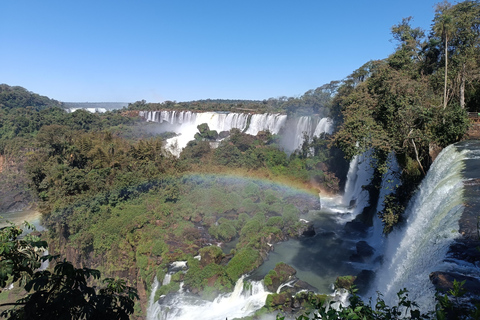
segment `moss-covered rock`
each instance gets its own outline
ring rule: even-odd
[[[336,280],[334,285],[335,287],[335,289],[343,288],[349,290],[352,286],[353,285],[356,278],[356,276],[338,276]]]
[[[272,270],[266,275],[264,279],[264,283],[267,287],[268,290],[275,293],[281,284],[286,282],[292,278],[296,274],[296,270],[292,267],[282,262],[280,262],[275,266],[274,270]]]
[[[223,252],[221,248],[217,246],[210,246],[202,248],[199,251],[201,258],[201,265],[204,266],[209,265],[207,264],[214,263],[219,264],[223,257]]]

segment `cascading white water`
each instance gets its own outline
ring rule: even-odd
[[[453,239],[458,236],[458,221],[463,211],[463,184],[461,171],[464,167],[465,152],[460,152],[452,145],[443,150],[432,165],[416,194],[409,203],[406,210],[407,221],[403,229],[392,232],[386,242],[384,262],[383,266],[378,270],[376,279],[368,296],[375,296],[377,291],[383,294],[387,304],[392,305],[396,303],[396,294],[400,289],[407,288],[409,292],[409,298],[417,302],[423,311],[433,310],[435,289],[429,280],[429,275],[432,271],[441,270],[443,260]]]
[[[261,131],[269,131],[273,134],[278,134],[286,121],[287,117],[286,115],[276,114],[253,114],[250,120],[250,124],[246,132],[247,134],[256,135]]]
[[[373,177],[374,169],[370,150],[360,155],[357,155],[351,160],[346,182],[345,191],[342,201],[345,206],[349,206],[353,202],[354,207],[350,215],[344,216],[342,220],[346,220],[347,221],[352,219],[362,211],[368,203],[369,199],[369,193],[361,187],[368,185]]]
[[[233,127],[252,135],[256,135],[261,131],[268,131],[274,134],[278,134],[287,125],[287,115],[277,114],[254,114],[210,112],[195,113],[190,111],[140,111],[139,116],[144,118],[148,122],[168,123],[175,126],[169,130],[179,134],[179,136],[167,140],[167,147],[174,155],[178,156],[187,143],[194,139],[194,135],[198,132],[197,126],[203,123],[207,123],[210,129],[218,132],[225,131],[230,131]],[[328,118],[317,119],[316,117],[304,116],[297,119],[295,123],[295,129],[291,132],[292,136],[289,143],[285,146],[286,150],[293,151],[302,145],[305,132],[309,138],[326,133],[331,134],[333,129],[333,122]]]
[[[107,112],[107,109],[105,108],[67,108],[69,109],[65,109],[68,113],[72,113],[78,110],[85,110],[91,113],[103,113]]]
[[[312,118],[307,116],[303,116],[298,119],[295,129],[295,132],[293,146],[293,150],[299,148],[302,144],[304,140],[304,134],[306,134],[309,138],[312,136],[313,130],[313,126],[314,126]]]
[[[376,209],[376,212],[381,212],[384,208],[384,201],[386,196],[394,192],[401,183],[400,177],[401,169],[397,161],[394,153],[393,152],[388,155],[387,162],[387,172],[383,176]],[[368,238],[369,245],[376,249],[376,257],[382,253],[385,238],[383,234],[383,225],[381,220],[376,214],[373,218],[373,226],[371,234],[369,240]]]
[[[250,281],[244,286],[244,277],[241,277],[237,282],[232,293],[221,295],[213,301],[200,300],[198,297],[185,292],[176,293],[168,297],[163,298],[159,301],[154,303],[151,294],[147,315],[147,320],[179,320],[183,319],[188,320],[192,319],[201,320],[231,319],[249,316],[262,307],[269,292],[265,291],[264,284],[260,281]],[[152,290],[155,289],[155,281]]]
[[[42,262],[40,268],[37,270],[42,271],[47,270],[49,266],[49,260],[46,260]],[[43,256],[45,256],[49,255],[49,252],[47,248],[43,253]]]
[[[292,129],[288,130],[287,135],[292,135],[292,137],[287,137],[283,139],[287,142],[285,144],[285,148],[290,151],[293,151],[301,147],[304,141],[305,135],[311,140],[314,136],[319,137],[321,134],[326,133],[331,134],[333,130],[333,123],[331,119],[327,118],[319,118],[315,116],[301,116],[292,123]]]
[[[317,136],[317,137],[324,133],[332,134],[333,130],[333,121],[329,118],[322,118],[318,123],[313,134],[313,136]]]
[[[152,286],[150,295],[148,303],[147,314],[147,319],[155,319],[148,316],[155,314],[157,307],[157,306],[155,303],[155,296],[156,292],[160,285],[160,284],[156,276],[155,277]]]

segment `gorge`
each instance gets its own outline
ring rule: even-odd
[[[232,293],[218,296],[213,302],[200,299],[180,287],[179,293],[170,293],[155,302],[154,293],[158,287],[170,282],[154,280],[146,319],[189,319],[194,315],[200,319],[209,319],[250,316],[264,305],[268,292],[261,280],[279,262],[286,262],[297,270],[297,277],[313,286],[316,292],[335,296],[332,287],[336,277],[349,274],[356,275],[363,271],[368,271],[370,282],[363,298],[374,297],[378,291],[390,305],[396,304],[398,290],[407,288],[412,299],[418,303],[422,312],[434,311],[435,305],[435,288],[428,276],[434,272],[457,274],[459,278],[469,277],[473,279],[479,278],[478,260],[473,256],[458,259],[450,248],[458,242],[469,242],[469,248],[474,248],[478,240],[475,230],[459,226],[466,207],[472,212],[478,209],[478,199],[473,195],[478,189],[478,169],[480,165],[480,145],[476,142],[469,141],[446,147],[435,161],[406,208],[405,220],[397,230],[385,237],[380,219],[374,216],[371,226],[358,229],[345,228],[369,205],[369,193],[365,188],[372,180],[375,163],[370,151],[351,160],[344,193],[333,197],[320,196],[321,207],[309,210],[299,217],[314,224],[315,236],[277,243],[262,266],[247,276],[239,279]],[[284,128],[288,117],[277,115],[252,115],[255,130],[248,127],[245,115],[236,114],[208,113],[193,115],[194,119],[201,119],[217,130],[236,128],[247,131],[271,129],[278,133],[282,130],[295,132],[294,147],[299,148],[304,133],[311,137],[321,132],[328,132],[329,128],[313,130],[312,119],[305,117],[298,118],[293,128]],[[381,212],[384,198],[400,184],[400,169],[393,153],[388,156],[388,170],[383,176],[376,207]],[[200,123],[192,119],[192,113],[158,112],[140,113],[148,121],[161,123],[166,121],[172,124],[189,124],[183,128]],[[366,242],[374,251],[374,255],[358,256],[358,242]],[[325,124],[325,118],[317,121],[317,128]],[[469,196],[465,196],[466,189],[470,190]],[[345,302],[345,295],[338,298]]]

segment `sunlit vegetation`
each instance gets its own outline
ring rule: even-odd
[[[467,111],[479,111],[480,91],[479,64],[480,6],[478,1],[465,1],[454,5],[439,3],[430,33],[411,26],[411,17],[392,27],[392,34],[398,45],[394,53],[384,60],[369,61],[342,81],[334,81],[295,98],[282,97],[259,101],[233,100],[207,100],[187,102],[166,101],[158,104],[139,101],[130,105],[128,110],[94,114],[81,110],[67,114],[60,102],[30,92],[23,88],[0,84],[0,154],[2,162],[17,163],[18,171],[2,172],[3,188],[24,188],[12,182],[28,182],[29,189],[36,198],[48,231],[47,239],[54,250],[62,254],[74,251],[78,263],[98,268],[108,275],[128,275],[129,285],[150,284],[156,275],[159,280],[165,276],[169,263],[179,260],[188,261],[188,272],[174,275],[171,283],[158,291],[156,296],[177,290],[181,281],[193,292],[208,298],[232,289],[238,278],[261,264],[271,244],[298,235],[305,226],[298,220],[303,209],[290,190],[278,187],[278,183],[286,182],[308,191],[340,192],[346,169],[340,158],[350,158],[372,149],[377,168],[369,191],[377,192],[388,154],[394,152],[401,167],[402,183],[392,195],[386,198],[384,211],[380,212],[386,234],[401,220],[405,205],[432,162],[431,151],[461,140],[469,125]],[[211,144],[220,135],[205,124],[199,125],[197,134],[176,159],[165,148],[165,141],[172,133],[155,134],[155,124],[142,124],[137,111],[161,109],[258,113],[314,114],[334,118],[336,133],[306,140],[298,150],[288,155],[278,146],[279,137],[265,131],[253,137],[234,128],[214,149]],[[323,319],[353,318],[378,319],[388,318],[402,307],[408,307],[412,318],[422,317],[401,292],[399,306],[387,307],[380,298],[374,308],[367,306],[354,294],[351,307],[335,311],[316,305]],[[216,244],[234,241],[238,244],[228,252],[223,252]],[[267,283],[277,276],[272,271],[265,279]],[[280,296],[271,296],[269,303]],[[248,177],[249,181],[233,177]]]
[[[80,110],[69,114],[58,108],[51,107],[40,110],[28,109],[33,116],[42,113],[35,127],[25,126],[18,131],[4,125],[3,154],[17,156],[25,162],[29,186],[38,199],[39,208],[43,214],[44,224],[49,230],[47,239],[54,251],[64,253],[73,248],[78,255],[75,260],[98,268],[107,275],[123,274],[127,270],[137,270],[128,277],[128,284],[151,283],[154,276],[164,277],[169,263],[179,260],[188,260],[189,272],[173,278],[171,284],[162,288],[156,295],[178,290],[180,280],[193,292],[197,292],[207,298],[212,298],[220,292],[231,291],[239,276],[253,270],[261,264],[272,243],[300,235],[305,225],[299,222],[299,214],[306,208],[298,206],[295,193],[258,179],[289,182],[308,192],[312,191],[315,199],[317,187],[332,192],[339,190],[339,179],[328,170],[333,155],[324,140],[306,141],[302,149],[290,156],[279,149],[276,143],[278,138],[265,131],[253,137],[234,129],[216,149],[208,143],[217,137],[206,125],[200,126],[195,140],[189,143],[178,158],[173,157],[164,147],[163,139],[137,127],[140,120],[120,112],[93,114]],[[234,240],[238,243],[230,252],[223,252],[214,244]],[[237,179],[232,176],[248,176],[252,181]],[[200,262],[192,257],[200,253],[204,259]],[[23,106],[18,105],[17,112],[23,111]],[[13,119],[17,113],[7,113]],[[29,137],[24,145],[22,137]]]

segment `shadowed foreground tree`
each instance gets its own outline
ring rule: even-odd
[[[18,281],[18,285],[22,286],[29,294],[13,303],[7,303],[0,306],[12,306],[12,309],[2,312],[1,316],[10,319],[128,319],[134,311],[134,301],[138,296],[135,289],[127,286],[124,280],[108,278],[102,281],[106,286],[100,289],[94,286],[89,286],[89,280],[100,280],[100,274],[98,270],[86,268],[75,268],[70,262],[64,261],[56,264],[53,273],[47,270],[38,270],[42,260],[51,260],[55,257],[48,256],[41,257],[46,247],[46,243],[35,236],[28,235],[20,239],[23,230],[13,225],[0,229],[0,287],[4,287],[8,284]]]

